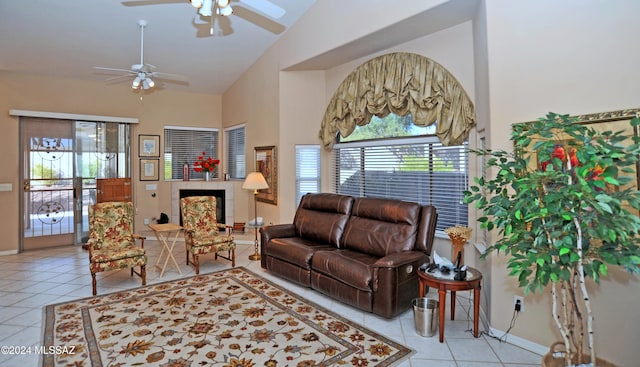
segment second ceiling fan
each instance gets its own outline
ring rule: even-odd
[[[208,17],[212,16],[214,13],[223,16],[228,16],[234,12],[230,0],[189,0],[189,3],[194,7],[198,9],[198,13],[203,16]],[[239,0],[243,3],[258,10],[272,18],[278,19],[285,14],[285,10],[278,6],[266,0]]]
[[[106,80],[111,81],[123,78],[133,77],[132,85],[131,85],[134,90],[146,91],[154,87],[156,82],[151,78],[168,79],[183,82],[187,82],[187,78],[181,75],[163,73],[156,71],[156,66],[144,62],[144,29],[147,25],[146,20],[139,20],[138,24],[141,30],[140,57],[140,63],[132,65],[129,70],[125,69],[94,66],[94,69],[108,71],[112,71],[124,73],[125,74]]]
[[[217,16],[225,18],[232,15],[236,15],[272,33],[277,34],[281,33],[286,29],[283,25],[273,20],[281,18],[286,12],[286,10],[268,0],[186,0],[186,2],[190,4],[197,9],[197,15],[192,24],[198,29],[198,37],[205,37],[214,35],[214,21]],[[167,4],[184,3],[185,0],[129,0],[121,2],[125,6],[141,6]],[[208,34],[201,32],[199,26],[205,24],[209,25]],[[199,17],[207,23],[199,23],[198,17]],[[227,35],[231,32],[227,30],[223,35]]]

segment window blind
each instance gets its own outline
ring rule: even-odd
[[[204,178],[204,173],[193,171],[193,164],[204,151],[207,157],[210,156],[215,159],[218,159],[217,155],[218,149],[218,129],[213,129],[178,127],[165,127],[164,132],[164,173],[165,179],[183,179],[182,169],[185,162],[189,164],[190,170],[190,178],[200,179]],[[218,166],[211,176],[215,178],[219,177]]]
[[[231,179],[244,179],[246,175],[245,138],[245,125],[234,127],[225,130],[225,143],[226,147],[225,152],[226,157],[225,166],[225,170]]]
[[[307,193],[320,193],[320,145],[298,145],[295,147],[296,157],[296,207],[297,207],[303,195]]]
[[[390,198],[416,202],[426,205],[434,205],[438,211],[437,229],[441,230],[456,225],[467,225],[468,219],[467,205],[463,203],[463,192],[467,189],[468,179],[467,142],[459,146],[443,146],[436,137],[415,137],[415,138],[363,141],[351,143],[339,143],[334,146],[335,188],[337,193],[361,197]]]

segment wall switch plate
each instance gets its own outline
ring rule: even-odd
[[[152,191],[157,190],[157,184],[147,184],[146,183],[145,188],[147,191]]]
[[[144,218],[144,223],[145,225],[149,225],[150,224],[150,220],[148,218]]]

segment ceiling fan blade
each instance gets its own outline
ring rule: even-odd
[[[241,6],[234,6],[234,12],[233,14],[250,22],[274,34],[279,34],[283,32],[286,28],[285,26],[272,20],[245,7]]]
[[[159,72],[153,72],[151,76],[156,77],[162,79],[172,79],[172,80],[188,82],[188,78],[187,77],[182,75],[174,74]]]
[[[250,7],[251,7],[272,18],[277,19],[281,18],[286,12],[286,10],[275,4],[267,0],[240,0],[240,2],[245,4]]]
[[[94,66],[93,68],[97,70],[111,71],[115,71],[122,72],[129,74],[136,74],[133,71],[124,69],[117,68],[99,67]]]
[[[128,7],[137,6],[155,5],[162,4],[180,3],[184,3],[186,1],[182,0],[132,0],[130,1],[122,1],[121,4]]]
[[[131,75],[121,75],[119,76],[113,77],[105,79],[104,82],[108,83],[120,80],[121,79],[127,78],[131,78],[133,76]]]

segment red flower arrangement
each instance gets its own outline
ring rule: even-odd
[[[194,171],[199,172],[213,172],[218,164],[220,163],[220,160],[210,157],[206,157],[206,152],[203,151],[202,153],[194,163],[193,167]]]

